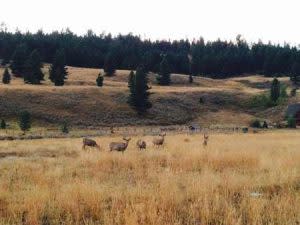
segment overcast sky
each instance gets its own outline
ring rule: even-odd
[[[18,27],[22,31],[36,31],[41,28],[46,32],[62,29],[68,27],[75,33],[84,34],[89,29],[94,30],[97,34],[103,31],[115,34],[121,33],[126,34],[130,32],[139,35],[143,38],[164,39],[198,38],[202,35],[206,40],[225,39],[235,39],[237,34],[242,34],[248,41],[256,41],[261,38],[264,42],[270,40],[275,43],[288,42],[292,44],[300,44],[300,0],[294,0],[86,0],[82,1],[76,0],[1,0],[0,22],[4,22],[10,30],[14,30]]]

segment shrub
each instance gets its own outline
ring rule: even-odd
[[[69,132],[68,123],[66,122],[64,122],[61,127],[61,132],[65,134],[68,134]]]
[[[270,98],[270,97],[265,94],[258,94],[260,95],[253,96],[250,100],[248,105],[250,106],[248,107],[255,108],[266,108],[271,107],[275,105],[273,101]]]
[[[297,88],[293,88],[290,93],[291,98],[292,97],[295,97],[297,93]]]
[[[287,90],[287,86],[284,84],[282,84],[280,90],[280,98],[287,98],[288,97]]]
[[[204,101],[204,97],[200,97],[199,102],[200,104],[204,104],[205,100]]]
[[[264,120],[262,127],[262,128],[267,129],[268,129],[268,123],[265,121]]]
[[[2,129],[6,129],[6,123],[4,119],[1,120],[0,128]]]
[[[99,74],[96,80],[97,85],[98,87],[102,87],[103,86],[103,82],[104,78],[102,74]]]
[[[256,120],[251,121],[250,126],[254,128],[261,128],[261,124],[259,120],[258,119],[254,119]]]
[[[296,128],[296,119],[295,118],[290,116],[290,117],[287,118],[287,124],[288,128]]]

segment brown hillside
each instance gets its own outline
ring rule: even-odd
[[[77,126],[87,126],[94,127],[115,125],[119,126],[128,125],[159,125],[180,124],[195,121],[203,125],[220,124],[227,124],[244,125],[257,115],[271,119],[277,119],[282,113],[282,105],[280,114],[276,110],[272,113],[256,112],[244,106],[244,102],[252,96],[266,90],[270,85],[271,79],[259,76],[248,76],[237,78],[218,80],[196,77],[193,84],[188,84],[188,77],[183,75],[172,75],[173,84],[169,87],[160,87],[155,84],[155,74],[150,74],[153,108],[146,117],[139,117],[127,104],[128,89],[127,82],[129,71],[118,71],[116,76],[111,78],[105,77],[103,89],[96,87],[95,81],[100,69],[90,69],[69,67],[69,78],[64,87],[54,87],[48,80],[38,86],[24,84],[22,79],[13,78],[10,85],[0,84],[0,99],[1,117],[14,119],[21,110],[27,110],[31,112],[36,121],[58,124],[66,120]],[[199,104],[200,96],[204,98],[205,104]],[[288,79],[283,77],[282,81],[288,84]],[[44,70],[47,74],[47,65]],[[0,69],[1,75],[4,69]]]

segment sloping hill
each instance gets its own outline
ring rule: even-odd
[[[245,103],[252,96],[266,90],[270,85],[272,79],[259,76],[250,76],[221,80],[216,80],[199,77],[195,78],[193,84],[188,84],[188,76],[176,74],[172,75],[173,86],[163,87],[155,85],[155,74],[150,74],[153,108],[149,110],[149,115],[140,118],[127,104],[128,89],[127,82],[129,71],[117,71],[117,75],[111,78],[105,77],[104,87],[100,88],[96,87],[95,81],[100,69],[90,69],[69,67],[69,78],[64,87],[54,87],[48,80],[38,86],[24,84],[22,79],[13,78],[12,83],[8,85],[0,84],[0,116],[14,120],[21,110],[28,110],[39,124],[59,124],[66,120],[74,126],[83,127],[117,126],[134,125],[165,125],[195,122],[205,125],[218,124],[227,124],[244,125],[257,116],[273,120],[279,120],[284,110],[285,105],[278,110],[265,112],[251,109]],[[280,78],[284,83],[289,84],[288,78]],[[202,96],[204,103],[198,103]],[[47,73],[47,64],[43,70]],[[1,75],[4,69],[0,69]]]

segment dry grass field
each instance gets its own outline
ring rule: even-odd
[[[42,127],[52,125],[58,127],[65,119],[75,127],[82,128],[90,127],[97,128],[110,125],[121,126],[168,125],[176,124],[197,123],[204,125],[219,124],[248,125],[251,120],[257,117],[275,122],[283,119],[286,105],[280,107],[270,111],[259,111],[249,108],[244,104],[253,96],[269,89],[272,78],[258,76],[246,76],[221,80],[217,80],[200,77],[196,77],[193,84],[188,84],[188,76],[172,74],[172,86],[162,87],[156,85],[154,73],[149,75],[152,88],[152,94],[150,99],[153,105],[146,117],[140,117],[127,105],[128,90],[127,83],[129,71],[118,70],[115,77],[105,77],[103,88],[96,87],[95,80],[101,70],[97,69],[68,67],[69,77],[64,87],[54,87],[48,79],[39,86],[24,84],[22,79],[13,78],[12,83],[8,85],[0,84],[0,115],[13,123],[20,111],[27,110],[32,114],[34,121]],[[279,78],[283,83],[290,84],[287,78]],[[198,103],[201,97],[205,99],[205,104]],[[46,64],[44,71],[47,77],[48,66]],[[293,100],[299,102],[299,96]],[[0,68],[0,75],[4,70]]]
[[[82,139],[51,139],[22,141],[0,142],[0,224],[22,224],[39,225],[59,224],[72,225],[76,224],[143,225],[244,225],[248,224],[263,225],[296,225],[300,223],[300,133],[295,131],[274,131],[255,134],[210,134],[208,146],[202,147],[203,135],[167,135],[164,148],[155,148],[150,144],[153,137],[133,137],[125,154],[117,152],[108,152],[108,145],[111,141],[121,140],[121,137],[101,137],[94,139],[103,147],[100,152],[95,149],[81,150]],[[138,138],[144,138],[149,146],[147,150],[142,152],[136,149],[135,143]]]

